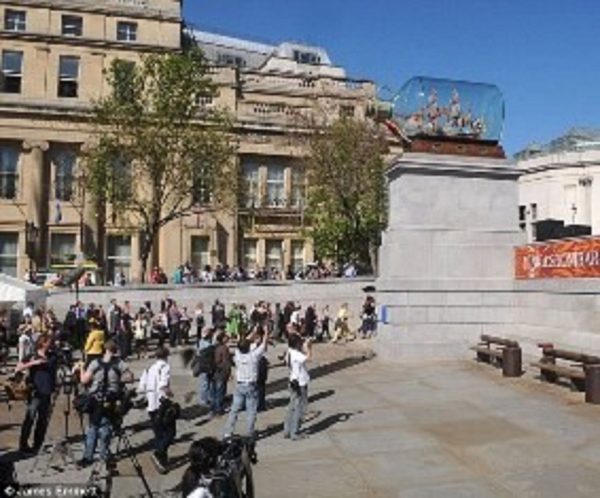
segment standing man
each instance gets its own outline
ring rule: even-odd
[[[316,308],[316,304],[313,303],[307,307],[305,314],[305,335],[308,337],[314,337],[317,326],[318,321],[317,320]]]
[[[288,362],[290,368],[289,379],[290,400],[284,425],[284,438],[289,438],[293,440],[297,440],[301,438],[298,434],[308,401],[308,384],[310,379],[308,371],[306,367],[306,362],[310,359],[311,355],[312,337],[304,341],[300,335],[290,335],[289,341]]]
[[[115,423],[120,423],[116,418],[116,404],[121,394],[121,382],[131,381],[133,377],[126,364],[118,358],[118,346],[113,340],[105,341],[103,357],[91,362],[85,371],[81,373],[80,380],[83,385],[91,384],[89,392],[93,399],[92,406],[89,416],[89,423],[86,434],[84,454],[79,463],[80,467],[86,467],[92,463],[98,441],[100,441],[100,457],[106,464],[110,455],[110,445]]]
[[[213,328],[225,328],[227,320],[226,317],[226,313],[224,305],[217,299],[214,304],[211,310],[211,319]]]
[[[197,349],[197,361],[200,362],[199,368],[198,387],[199,405],[202,406],[210,407],[213,391],[213,379],[215,364],[215,348],[213,342],[214,330],[206,326],[201,335]]]
[[[261,343],[255,348],[251,350],[251,343],[253,340],[256,332],[252,332],[249,336],[240,340],[234,356],[234,363],[236,367],[236,386],[233,398],[233,402],[227,424],[224,433],[224,437],[229,437],[234,431],[239,412],[246,406],[247,428],[247,435],[253,439],[258,405],[257,381],[258,375],[258,364],[261,358],[266,353],[269,334],[264,332]]]
[[[181,314],[174,300],[168,308],[169,328],[169,342],[171,347],[174,347],[181,343],[180,332],[180,326]]]
[[[224,403],[227,387],[227,383],[230,377],[232,364],[231,357],[227,343],[229,337],[222,330],[216,333],[215,345],[216,344],[214,352],[215,358],[215,371],[213,377],[212,385],[213,389],[211,402],[212,412],[213,416],[219,416],[224,414]]]
[[[148,405],[147,410],[152,423],[152,427],[154,434],[154,451],[152,455],[153,462],[160,473],[166,473],[168,466],[168,449],[175,437],[176,433],[176,418],[162,417],[159,409],[163,400],[173,397],[173,393],[170,387],[170,366],[168,362],[169,350],[165,347],[159,347],[156,353],[157,360],[147,371],[145,383],[145,388]]]
[[[49,420],[50,413],[51,399],[54,390],[56,378],[57,360],[56,356],[50,353],[50,349],[52,341],[49,335],[40,335],[36,342],[36,351],[34,355],[26,358],[16,366],[15,374],[29,369],[33,390],[29,398],[24,421],[21,428],[19,450],[24,453],[38,452],[43,444]],[[35,425],[33,448],[29,447],[28,443],[34,423]]]

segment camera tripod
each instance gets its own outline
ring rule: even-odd
[[[115,424],[114,429],[118,440],[115,455],[119,455],[123,449],[134,468],[136,473],[141,481],[146,494],[150,498],[154,496],[140,464],[135,454],[129,437],[123,428],[119,425]],[[101,467],[104,462],[99,460],[94,463],[90,477],[87,484],[89,489],[100,489],[99,482],[101,479]],[[106,462],[107,471],[105,496],[109,497],[111,495],[114,475],[118,475],[116,468],[116,463]]]
[[[61,459],[63,468],[70,464],[75,464],[76,460],[69,444],[69,420],[71,412],[71,396],[73,392],[74,386],[73,380],[70,374],[65,371],[59,372],[59,380],[56,393],[54,395],[48,414],[48,421],[50,421],[54,412],[57,400],[62,390],[66,397],[66,404],[63,412],[64,416],[64,428],[63,437],[50,445],[46,442],[42,445],[42,449],[51,447],[50,456],[42,475],[46,476],[51,465],[57,456]],[[44,453],[41,449],[34,460],[33,470],[37,469],[41,455]]]

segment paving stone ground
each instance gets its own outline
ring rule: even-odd
[[[346,346],[320,345],[316,346],[310,395],[309,420],[305,426],[308,438],[297,442],[282,439],[282,425],[287,399],[284,367],[277,365],[276,355],[284,350],[281,345],[270,354],[274,365],[270,373],[270,410],[259,415],[258,427],[262,435],[257,447],[260,461],[254,468],[257,498],[354,497],[545,497],[596,497],[600,495],[600,407],[584,404],[583,395],[561,386],[543,384],[530,372],[520,379],[505,379],[497,369],[473,361],[403,365],[392,365],[368,358],[368,342]],[[166,476],[157,475],[150,461],[147,443],[151,434],[143,413],[133,412],[126,421],[133,428],[131,438],[152,489],[165,497],[175,487],[185,467],[182,458],[192,440],[207,435],[220,435],[225,419],[210,420],[195,408],[195,381],[178,365],[174,369],[175,389],[181,400],[190,397],[185,418],[178,423],[178,441],[171,454],[181,464]],[[18,477],[27,482],[85,482],[87,474],[71,468],[59,473],[52,469],[44,479],[40,469],[32,471],[33,459],[17,463]],[[122,459],[118,462],[120,475],[113,480],[113,497],[141,496],[143,491],[129,460]],[[23,410],[15,406],[9,414],[4,406],[0,408],[0,452],[13,448]],[[55,415],[50,434],[60,434],[60,418]],[[135,362],[134,369],[141,369],[143,362]],[[243,415],[237,429],[244,430]],[[80,444],[75,443],[76,453],[80,455]],[[42,469],[45,465],[44,456],[39,462]]]

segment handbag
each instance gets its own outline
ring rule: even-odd
[[[178,403],[174,402],[167,398],[161,398],[160,403],[158,410],[157,416],[160,424],[164,426],[169,425],[173,423],[180,417],[181,413],[181,408]]]
[[[76,411],[81,414],[90,414],[94,411],[95,405],[95,398],[91,394],[87,392],[83,392],[75,396],[73,402],[73,406]]]
[[[28,399],[31,394],[32,390],[32,386],[28,381],[26,376],[17,374],[16,376],[7,380],[4,385],[5,391],[9,400],[12,401],[24,401]]]

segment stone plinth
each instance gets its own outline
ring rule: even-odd
[[[377,348],[381,356],[395,359],[416,358],[442,358],[463,356],[480,333],[506,334],[511,331],[513,322],[510,305],[513,286],[513,247],[524,240],[518,229],[517,210],[518,203],[517,172],[510,161],[499,159],[406,153],[389,169],[390,193],[389,227],[384,236],[380,257],[381,276],[376,283],[379,303],[385,306],[387,323],[381,326]]]

